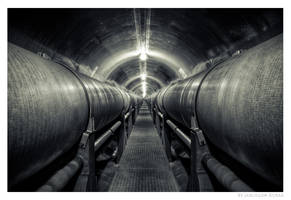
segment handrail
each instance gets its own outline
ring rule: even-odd
[[[224,186],[227,190],[235,192],[251,192],[254,190],[251,188],[238,177],[237,177],[233,171],[218,161],[212,156],[211,156],[209,152],[207,152],[202,158],[202,162],[209,171],[214,175],[218,182]],[[184,143],[188,148],[191,148],[191,139],[176,126],[172,121],[168,120],[166,120],[166,122],[169,126]]]
[[[191,139],[176,126],[172,121],[168,120],[166,120],[166,122],[169,126],[177,135],[185,144],[188,148],[191,148]]]
[[[94,150],[97,151],[111,135],[113,135],[116,130],[118,129],[121,124],[121,121],[117,121],[114,125],[101,136],[95,141],[94,146]]]
[[[77,156],[76,158],[69,162],[66,166],[59,170],[43,185],[39,188],[38,187],[37,191],[42,192],[57,191],[61,191],[68,183],[72,178],[79,170],[79,169],[83,167],[83,161],[81,157]],[[116,130],[120,127],[121,123],[121,121],[117,121],[114,125],[95,141],[94,146],[94,150],[97,151],[111,135],[113,135]]]
[[[164,117],[164,115],[160,112],[158,111],[157,113],[162,120]]]
[[[130,111],[126,113],[124,117],[124,119],[127,119],[130,115]]]

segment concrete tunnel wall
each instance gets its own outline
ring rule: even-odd
[[[283,33],[283,9],[278,9],[8,9],[8,42],[19,47],[37,54],[48,62],[57,63],[66,67],[82,76],[97,80],[96,85],[106,85],[113,88],[117,87],[126,94],[137,95],[141,98],[147,98],[169,85],[173,85],[231,59],[236,56],[278,35]],[[108,120],[108,125],[119,116],[121,112],[109,113],[114,116]],[[117,105],[120,101],[113,102],[109,92],[106,97],[113,105]],[[100,113],[109,114],[102,107],[100,102]],[[105,126],[107,122],[99,122]],[[13,89],[13,80],[10,85]],[[10,108],[8,113],[12,113]]]
[[[59,59],[82,73],[102,80],[111,79],[122,85],[131,78],[139,76],[143,71],[166,84],[176,79],[185,78],[195,69],[197,64],[219,57],[232,54],[241,49],[247,49],[283,31],[282,26],[282,9],[234,9],[230,10],[224,9],[56,9],[33,9],[29,10],[15,9],[10,9],[8,13],[8,40],[13,43],[36,53],[43,53],[52,59]],[[147,54],[148,59],[144,62],[138,59],[140,52],[143,47]],[[154,90],[160,89],[154,86]]]

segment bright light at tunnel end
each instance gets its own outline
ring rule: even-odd
[[[147,59],[147,51],[145,47],[143,46],[142,46],[139,51],[140,54],[139,59],[142,61],[146,61]]]
[[[143,97],[144,99],[146,95],[146,82],[144,80],[142,83],[142,87]]]
[[[144,53],[145,54],[142,53],[139,58],[140,58],[141,61],[146,61],[147,57],[148,56]]]
[[[140,60],[145,62],[147,59],[147,52],[148,52],[146,47],[143,45],[142,44],[139,50],[140,55],[139,58]],[[145,98],[146,94],[146,79],[147,75],[144,71],[144,73],[141,73],[140,78],[141,76],[142,84],[142,88],[143,98]],[[141,71],[143,71],[142,68]]]
[[[144,72],[143,74],[140,75],[142,81],[145,81],[147,76]]]

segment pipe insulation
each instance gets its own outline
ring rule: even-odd
[[[8,183],[9,188],[35,174],[59,157],[70,150],[80,139],[81,135],[86,129],[90,117],[94,118],[94,126],[97,131],[107,125],[129,109],[136,102],[140,103],[141,99],[137,96],[131,95],[119,88],[75,72],[65,67],[37,55],[8,42]]]
[[[240,163],[262,177],[274,184],[281,186],[283,185],[283,35],[281,34],[273,38],[245,51],[239,55],[234,56],[224,62],[219,64],[208,70],[182,80],[176,82],[161,90],[155,98],[151,97],[151,105],[156,104],[161,111],[167,114],[168,117],[173,119],[186,127],[191,128],[191,120],[196,119],[200,129],[202,129],[208,141]]]

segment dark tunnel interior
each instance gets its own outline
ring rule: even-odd
[[[174,80],[185,77],[193,72],[198,64],[213,59],[230,55],[239,50],[249,48],[282,32],[283,28],[282,9],[276,9],[96,9],[10,9],[8,19],[8,40],[24,48],[36,53],[41,52],[50,57],[58,56],[70,63],[80,71],[96,78],[112,80],[125,87],[129,90],[139,82],[133,82],[143,73],[150,77],[148,84],[148,95]],[[144,62],[140,61],[139,56],[140,51],[146,51],[148,59]],[[142,93],[142,85],[133,88],[138,94]]]
[[[282,82],[281,66],[283,23],[283,9],[263,8],[202,9],[184,8],[135,8],[122,9],[116,8],[54,8],[23,9],[17,8],[8,8],[8,187],[8,191],[275,191],[283,191],[283,175]],[[92,162],[90,145],[95,144],[96,152]],[[83,138],[85,133],[89,134],[97,131],[92,140]],[[203,137],[207,143],[207,147],[198,148]],[[80,150],[84,142],[90,147]],[[18,162],[23,162],[23,168],[16,166]],[[78,170],[82,173],[90,175],[76,175]],[[66,179],[70,173],[71,181]]]

